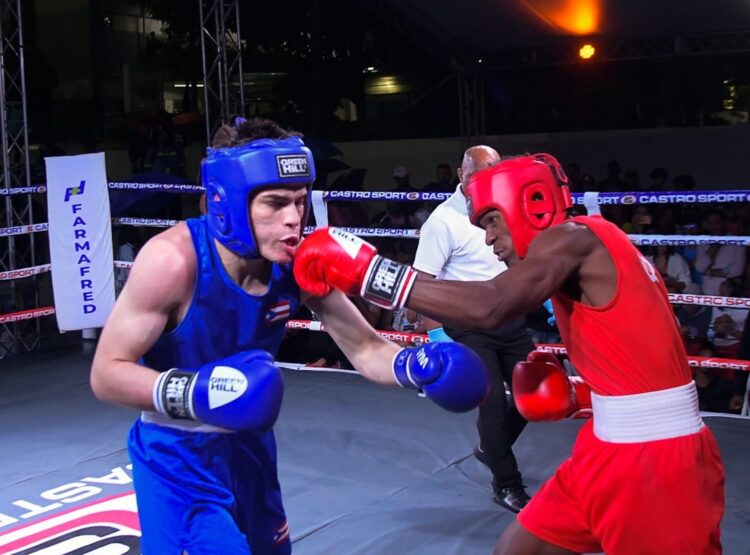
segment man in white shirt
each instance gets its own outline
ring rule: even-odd
[[[720,295],[719,290],[722,283],[728,278],[736,279],[742,276],[746,263],[746,247],[741,245],[725,245],[714,244],[710,245],[698,245],[695,267],[703,276],[703,293],[707,295]],[[707,215],[704,225],[709,235],[720,236],[725,234],[724,218],[721,212],[714,210]]]
[[[534,346],[526,331],[523,318],[490,332],[452,328],[443,329],[439,323],[430,320],[427,327],[432,341],[455,340],[473,349],[482,358],[492,377],[490,395],[480,407],[477,424],[480,441],[474,451],[475,456],[490,469],[493,475],[493,499],[499,504],[517,513],[529,502],[511,447],[527,423],[506,398],[505,383],[510,384],[513,368],[516,362],[523,361]],[[484,242],[484,232],[469,221],[462,184],[459,184],[454,194],[436,208],[422,226],[414,266],[420,273],[441,279],[465,281],[490,280],[507,268]],[[476,146],[467,150],[457,174],[461,182],[467,182],[472,174],[500,162],[500,156],[492,147]]]

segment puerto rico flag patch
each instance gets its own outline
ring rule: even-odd
[[[291,314],[291,301],[287,300],[283,300],[274,304],[269,307],[265,317],[267,323],[275,323],[289,318]]]

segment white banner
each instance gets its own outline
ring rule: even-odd
[[[45,158],[47,175],[50,253],[54,296],[58,328],[63,331],[103,327],[115,301],[113,256],[109,202],[104,152],[74,156]]]

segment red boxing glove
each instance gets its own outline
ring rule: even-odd
[[[527,361],[516,363],[513,374],[513,393],[516,406],[521,414],[529,421],[538,421],[557,420],[565,418],[584,418],[591,415],[591,396],[590,391],[581,378],[567,376],[563,367],[554,354],[540,351],[534,351],[528,354]]]
[[[336,228],[320,228],[311,233],[301,244],[296,254],[294,264],[294,275],[299,286],[305,291],[318,296],[328,294],[332,288],[338,289],[348,295],[360,295],[366,300],[384,308],[401,308],[405,303],[417,274],[410,266],[404,265],[377,255],[375,247],[352,234]]]

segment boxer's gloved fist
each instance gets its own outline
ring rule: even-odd
[[[349,295],[359,295],[369,302],[388,309],[403,307],[416,277],[416,272],[410,267],[377,255],[375,247],[352,234],[336,228],[321,228],[308,235],[298,249],[294,261],[294,273],[296,281],[302,289],[314,295],[320,296],[329,293],[332,288],[338,289]]]
[[[197,369],[173,369],[160,374],[153,388],[153,402],[157,411],[175,419],[189,419],[232,430],[266,431],[272,428],[280,412],[283,394],[283,382],[281,374],[269,352],[261,350],[247,350],[204,365]]]
[[[444,409],[455,412],[464,412],[475,408],[485,399],[489,392],[489,375],[484,363],[472,350],[458,343],[430,343],[417,348],[405,348],[398,352],[393,362],[393,368],[395,379],[402,387],[420,390],[426,396]]]
[[[567,376],[563,367],[557,357],[550,352],[534,351],[528,354],[527,360],[518,363],[514,366],[512,387],[515,404],[521,415],[529,421],[559,420],[565,418],[585,418],[591,415],[591,392],[581,378]]]

